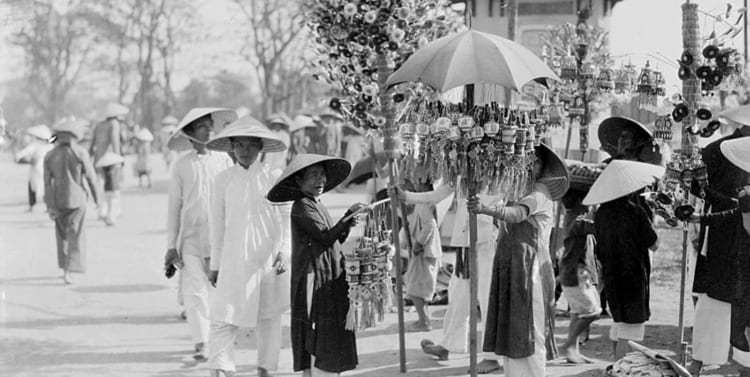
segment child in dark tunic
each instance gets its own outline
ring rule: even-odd
[[[321,155],[303,154],[292,160],[268,195],[269,201],[278,202],[294,200],[291,217],[292,247],[291,304],[292,319],[291,330],[294,371],[303,371],[303,376],[320,376],[335,375],[355,368],[358,363],[355,333],[345,328],[347,314],[349,309],[348,289],[341,246],[348,236],[350,229],[356,222],[356,216],[346,221],[340,220],[334,223],[327,209],[321,202],[319,196],[341,184],[352,168],[346,160]],[[344,217],[362,209],[365,205],[357,203],[350,208]]]

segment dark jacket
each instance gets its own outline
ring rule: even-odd
[[[86,206],[88,195],[84,182],[86,180],[89,190],[94,196],[95,201],[98,200],[97,189],[97,178],[90,158],[85,149],[76,144],[59,143],[44,157],[45,202],[48,208],[55,209],[72,209]]]

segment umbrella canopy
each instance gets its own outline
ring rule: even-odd
[[[438,39],[418,50],[395,72],[389,77],[386,83],[388,87],[405,82],[422,82],[442,92],[467,84],[493,84],[519,91],[523,85],[533,80],[546,85],[548,80],[561,81],[558,77],[545,63],[526,47],[504,38],[475,30],[470,30]]]
[[[336,187],[346,179],[351,169],[351,165],[345,160],[340,158],[323,155],[313,154],[300,154],[293,159],[285,169],[275,184],[268,193],[267,198],[272,202],[284,202],[296,200],[302,196],[298,185],[295,179],[296,174],[306,168],[317,164],[322,163],[326,173],[326,184],[324,190],[326,192]]]
[[[589,192],[583,201],[583,205],[594,205],[608,202],[623,197],[639,190],[651,184],[658,178],[662,177],[665,172],[665,168],[660,166],[634,161],[622,160],[613,160],[603,171],[593,184]]]
[[[228,125],[208,142],[207,147],[212,150],[222,151],[227,152],[232,150],[230,140],[233,137],[252,137],[261,138],[263,145],[262,152],[280,152],[286,150],[287,146],[275,136],[275,134],[250,115],[246,115]]]
[[[741,169],[750,172],[750,137],[743,137],[724,141],[720,145],[720,149],[723,155],[732,163]]]

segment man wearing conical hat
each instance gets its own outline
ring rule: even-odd
[[[86,150],[76,143],[83,135],[84,122],[71,119],[64,119],[56,124],[53,128],[56,146],[44,157],[44,176],[45,194],[44,198],[49,215],[55,222],[57,245],[58,266],[64,271],[63,278],[66,285],[72,283],[71,273],[85,273],[84,221],[89,191],[98,205],[100,197],[97,180],[92,163]]]
[[[95,165],[108,152],[122,156],[121,135],[124,120],[129,111],[125,106],[117,103],[111,103],[106,106],[104,113],[104,120],[94,127],[91,144],[89,150]],[[121,214],[120,199],[120,187],[122,178],[121,165],[113,166],[105,175],[105,169],[99,167],[96,171],[100,178],[100,183],[107,187],[104,191],[104,201],[100,207],[99,218],[109,225],[113,224],[115,219]]]
[[[216,108],[196,108],[190,110],[181,121],[167,144],[171,150],[186,151],[174,163],[171,170],[168,193],[167,234],[167,251],[165,257],[165,265],[181,267],[179,276],[180,292],[195,352],[194,357],[197,361],[206,361],[210,327],[209,314],[209,304],[208,259],[210,255],[210,246],[209,223],[211,194],[215,177],[221,172],[232,166],[232,162],[225,153],[209,151],[206,145],[214,128],[220,128],[225,122],[237,118],[232,110]]]
[[[238,164],[218,174],[214,183],[211,213],[211,250],[209,280],[216,286],[210,298],[210,315],[211,321],[209,367],[213,375],[233,375],[235,370],[234,347],[240,328],[256,328],[258,343],[258,376],[266,376],[277,368],[281,342],[281,314],[289,307],[290,275],[290,208],[279,208],[264,199],[280,171],[272,171],[259,160],[260,153],[284,151],[287,147],[264,126],[248,115],[230,124],[208,142],[208,149],[233,152]]]
[[[690,367],[692,374],[697,375],[705,364],[721,365],[727,363],[730,344],[730,321],[732,310],[733,287],[736,282],[734,270],[738,253],[745,251],[737,242],[739,217],[727,217],[710,224],[702,223],[698,237],[698,254],[693,285],[693,292],[699,294],[695,310],[695,322],[693,330],[693,362]],[[750,105],[723,111],[720,116],[737,128],[733,133],[709,144],[702,151],[702,157],[708,171],[708,186],[703,189],[705,200],[703,207],[704,214],[723,212],[737,208],[738,193],[737,189],[747,184],[750,174],[730,162],[721,152],[721,146],[726,142],[750,135]],[[750,355],[745,355],[750,365]]]
[[[26,132],[32,139],[27,146],[15,155],[16,162],[21,163],[30,163],[30,172],[28,186],[29,212],[33,211],[33,208],[36,203],[38,198],[44,198],[44,179],[43,172],[44,156],[54,147],[49,141],[52,134],[49,128],[45,125],[37,125],[27,129]]]

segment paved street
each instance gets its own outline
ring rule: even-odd
[[[161,265],[165,248],[166,172],[160,156],[154,156],[154,187],[149,190],[138,188],[129,165],[125,169],[126,179],[123,200],[123,216],[114,228],[97,221],[93,204],[87,212],[87,273],[77,276],[72,286],[64,286],[56,262],[53,226],[40,205],[33,213],[26,213],[26,182],[27,166],[14,165],[7,154],[0,154],[0,296],[0,376],[208,376],[205,365],[193,363],[187,324],[179,318],[175,281],[164,279]],[[344,375],[359,376],[389,376],[398,374],[397,335],[396,314],[387,314],[385,322],[358,335],[360,368]],[[420,353],[419,341],[424,338],[439,339],[445,307],[432,307],[435,323],[432,333],[407,334],[409,376],[453,376],[466,374],[469,355],[452,355],[450,361],[439,362]],[[609,342],[604,338],[609,320],[600,320],[594,328],[591,342],[598,363],[583,367],[553,366],[548,369],[551,376],[591,376],[606,365]],[[256,347],[253,332],[248,330],[240,341],[237,357],[240,376],[255,376]],[[323,197],[336,218],[352,203],[363,198],[361,193],[334,193]],[[289,329],[286,325],[279,376],[292,376]],[[651,337],[651,347],[674,348],[673,341]],[[655,315],[654,324],[676,323],[676,318]],[[558,320],[558,343],[562,342],[567,324]],[[666,299],[673,308],[676,301],[673,293]],[[407,321],[416,320],[416,313],[408,312]],[[673,334],[674,326],[665,326]]]

